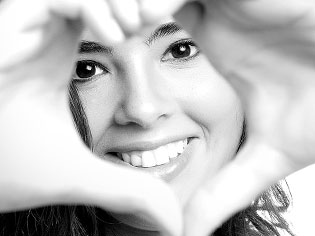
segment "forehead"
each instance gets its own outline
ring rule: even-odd
[[[142,27],[139,32],[136,33],[136,37],[142,39],[142,41],[148,44],[152,43],[152,42],[158,38],[165,36],[174,34],[180,31],[182,31],[182,28],[175,22],[173,18],[167,18],[155,24]],[[81,40],[86,41],[98,41],[97,36],[90,30],[88,29],[84,30]]]

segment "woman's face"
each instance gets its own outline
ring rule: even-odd
[[[174,190],[183,204],[205,176],[209,177],[214,174],[228,161],[232,158],[238,147],[242,130],[243,114],[239,100],[232,88],[214,69],[186,32],[181,29],[172,21],[166,21],[156,27],[148,27],[126,42],[116,45],[104,45],[98,42],[93,35],[87,32],[84,36],[81,46],[74,78],[88,121],[92,135],[94,152],[101,158],[131,168],[147,172],[168,182]]]

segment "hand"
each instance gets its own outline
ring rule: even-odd
[[[110,164],[92,155],[83,144],[74,127],[69,110],[68,87],[72,72],[80,35],[84,25],[91,28],[101,40],[112,44],[123,39],[126,32],[134,30],[141,25],[135,3],[128,16],[131,20],[122,17],[121,12],[116,11],[115,1],[93,0],[89,1],[53,0],[13,0],[0,3],[0,27],[1,31],[0,56],[0,166],[0,212],[5,212],[52,204],[82,204],[95,205],[114,212],[140,212],[153,218],[165,233],[172,235],[178,235],[181,229],[181,216],[177,201],[169,188],[158,180],[144,174]],[[128,0],[129,10],[132,1]]]
[[[315,162],[315,79],[315,16],[315,2],[306,0],[274,1],[261,0],[247,1],[224,0],[216,1],[207,0],[188,5],[177,13],[177,18],[192,34],[210,60],[215,66],[230,82],[240,96],[245,109],[247,130],[247,141],[235,159],[213,178],[207,181],[192,198],[185,211],[185,235],[207,235],[212,232],[225,220],[236,212],[249,205],[253,199],[270,185],[291,173]]]

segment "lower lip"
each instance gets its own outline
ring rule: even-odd
[[[115,156],[111,154],[109,158],[107,155],[106,159],[112,162],[132,168],[149,173],[152,175],[162,179],[167,182],[169,182],[175,178],[177,176],[184,170],[188,163],[191,158],[188,157],[191,157],[196,146],[197,140],[196,138],[192,138],[186,147],[183,153],[178,156],[178,157],[171,159],[168,163],[161,165],[147,168],[139,167],[135,167],[121,160]]]

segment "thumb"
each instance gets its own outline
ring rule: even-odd
[[[81,139],[75,131],[70,119],[66,122],[51,121],[47,117],[57,116],[62,117],[54,109],[52,112],[48,111],[48,116],[41,115],[44,120],[48,120],[51,129],[46,128],[45,123],[40,119],[34,120],[34,123],[40,123],[36,130],[26,115],[24,117],[27,122],[20,124],[31,128],[19,129],[11,129],[9,122],[5,123],[2,130],[7,138],[0,147],[1,152],[0,165],[0,212],[4,212],[54,204],[78,204],[98,206],[103,209],[119,213],[139,213],[149,218],[166,235],[177,236],[181,234],[182,222],[180,207],[174,194],[167,185],[149,175],[109,163],[93,155],[82,143]],[[17,135],[23,133],[29,134],[26,143],[24,135]],[[8,125],[8,129],[3,128]],[[32,131],[35,135],[31,136]],[[26,110],[30,112],[27,106]]]
[[[193,197],[185,209],[185,230],[184,228],[185,235],[196,235],[205,236],[214,231],[227,219],[237,212],[245,208],[264,190],[278,180],[294,171],[287,159],[282,153],[263,143],[258,142],[254,140],[250,140],[243,148],[234,160],[224,168],[213,178],[204,184]]]
[[[165,183],[149,174],[108,162],[95,156],[82,143],[80,137],[75,138],[71,137],[67,143],[57,149],[62,150],[61,155],[65,158],[58,158],[60,162],[55,168],[49,176],[56,176],[52,180],[46,182],[51,183],[55,187],[49,186],[47,191],[52,191],[60,193],[56,201],[55,194],[51,194],[54,198],[52,201],[59,204],[76,204],[93,205],[112,212],[119,213],[134,213],[144,216],[158,228],[164,235],[177,236],[181,235],[182,225],[182,212],[178,201],[174,193]],[[62,180],[62,187],[59,185]],[[56,183],[56,177],[59,179]]]
[[[179,203],[172,190],[164,183],[158,179],[153,177],[148,174],[115,165],[93,157],[93,161],[85,162],[83,173],[78,172],[77,181],[81,194],[77,197],[77,201],[89,205],[96,205],[104,209],[117,213],[135,213],[144,217],[155,225],[162,231],[163,235],[177,236],[181,235],[182,225],[182,213]]]

